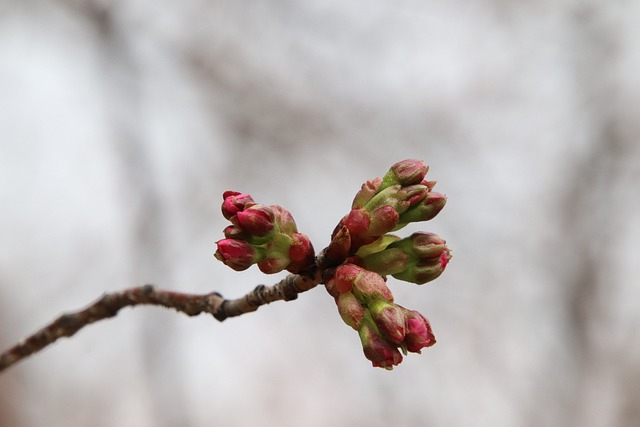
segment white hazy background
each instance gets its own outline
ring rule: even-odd
[[[250,192],[260,203],[285,205],[320,250],[363,181],[383,175],[391,164],[405,158],[425,159],[449,202],[438,218],[405,231],[431,230],[445,237],[455,253],[449,268],[437,281],[422,287],[390,280],[397,302],[423,312],[431,321],[439,343],[389,372],[372,368],[362,354],[357,334],[341,322],[331,299],[321,286],[289,303],[278,302],[221,324],[206,316],[192,318],[159,308],[124,309],[116,318],[95,324],[0,375],[0,426],[357,426],[640,426],[640,199],[636,185],[640,179],[640,2],[636,1],[311,1],[161,1],[1,0],[0,5],[0,347],[4,349],[62,313],[83,307],[102,293],[144,284],[193,293],[216,291],[237,298],[261,283],[273,284],[284,275],[264,277],[255,268],[236,274],[211,257],[227,223],[218,211],[223,190]]]

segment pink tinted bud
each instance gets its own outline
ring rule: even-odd
[[[388,287],[384,278],[375,272],[369,271],[357,266],[355,266],[360,272],[353,283],[354,287],[354,292],[359,299],[369,301],[377,299],[383,299],[393,303],[393,295]]]
[[[446,196],[440,193],[434,192],[429,192],[421,202],[411,207],[404,212],[400,214],[399,223],[403,225],[413,222],[427,221],[434,218],[444,207],[446,203]]]
[[[296,224],[292,215],[289,211],[282,207],[277,205],[270,206],[274,214],[275,220],[278,225],[280,232],[289,235],[293,233],[297,232],[297,228]]]
[[[369,306],[373,318],[378,328],[385,338],[395,345],[399,345],[405,340],[405,327],[406,319],[403,309],[398,305],[384,301],[376,301]]]
[[[359,329],[360,322],[364,316],[365,310],[353,293],[349,292],[341,293],[337,296],[336,301],[339,313],[344,322],[355,330]]]
[[[382,178],[375,178],[377,179],[367,181],[361,186],[361,190],[357,193],[353,201],[352,205],[352,209],[355,208],[362,207],[372,199],[374,195],[378,192],[382,183]]]
[[[242,240],[230,239],[224,239],[217,242],[217,246],[218,248],[214,256],[228,266],[237,271],[241,271],[245,270],[255,263],[258,256],[254,248],[248,243]]]
[[[301,233],[293,233],[291,236],[292,242],[289,251],[289,257],[291,261],[286,269],[293,273],[298,273],[306,269],[315,264],[315,254],[314,249],[308,237]]]
[[[365,208],[357,208],[352,210],[343,221],[349,232],[352,236],[356,235],[360,235],[366,233],[371,223],[370,216]]]
[[[261,237],[271,232],[274,228],[274,215],[270,207],[256,204],[237,213],[236,215],[239,226],[251,235]]]
[[[399,351],[398,348],[386,341],[378,334],[376,330],[365,323],[363,323],[359,330],[359,334],[363,347],[363,351],[367,359],[371,361],[374,367],[381,367],[390,370],[395,366],[402,362],[402,356]]]
[[[224,236],[229,239],[247,240],[251,237],[246,231],[239,227],[234,225],[231,225],[226,227],[223,231]]]
[[[353,264],[342,264],[336,268],[335,274],[331,280],[332,281],[332,285],[338,292],[342,293],[351,291],[353,285],[356,279],[364,270],[360,267]]]
[[[223,193],[223,197],[222,212],[224,217],[229,220],[239,212],[243,210],[247,207],[253,205],[255,203],[250,195],[237,192],[233,191],[226,191]]]
[[[412,352],[419,353],[422,348],[428,347],[434,345],[436,341],[429,322],[423,315],[416,311],[404,309],[406,318],[406,333],[404,343],[408,351]]]
[[[299,233],[294,233],[291,235],[292,241],[291,246],[289,250],[289,256],[292,261],[301,261],[309,258],[310,255],[313,256],[313,247],[309,239],[305,234]]]
[[[399,215],[395,208],[389,205],[386,205],[374,210],[370,215],[371,218],[369,227],[367,231],[362,234],[369,236],[381,236],[393,230],[399,221]]]
[[[416,184],[422,182],[428,171],[428,167],[422,161],[413,159],[407,159],[394,164],[383,178],[383,188],[389,185],[398,184],[405,186]]]

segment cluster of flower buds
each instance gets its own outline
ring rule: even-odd
[[[378,178],[365,182],[353,200],[351,211],[340,222],[334,231],[332,237],[332,244],[336,240],[344,242],[347,233],[349,238],[347,254],[353,255],[360,247],[373,243],[385,234],[403,227],[412,222],[426,221],[435,217],[442,209],[446,203],[446,198],[443,194],[433,191],[436,182],[424,180],[429,168],[420,160],[404,160],[393,165],[383,178]]]
[[[412,352],[419,353],[422,348],[431,346],[436,342],[428,320],[417,311],[409,310],[393,302],[393,296],[382,275],[353,264],[346,263],[337,267],[333,276],[327,283],[326,288],[335,299],[340,314],[345,323],[357,331],[361,340],[365,357],[371,361],[373,366],[391,369],[402,361],[402,353]]]
[[[409,223],[430,220],[440,212],[446,203],[446,196],[432,190],[437,182],[424,180],[429,168],[419,160],[404,160],[393,165],[384,177],[365,182],[354,198],[351,211],[343,218],[333,232],[331,242],[324,254],[327,264],[335,267],[335,273],[327,283],[327,290],[334,297],[342,319],[359,333],[365,355],[375,366],[390,369],[401,362],[403,353],[417,352],[436,343],[428,320],[416,311],[407,309],[393,302],[393,296],[386,284],[386,276],[391,275],[397,279],[418,284],[424,284],[440,276],[451,258],[451,253],[444,240],[435,234],[420,232],[403,239],[389,233],[405,226]]]
[[[250,195],[232,191],[226,191],[223,195],[222,213],[232,224],[224,229],[225,238],[217,242],[217,249],[215,257],[234,270],[241,271],[249,268],[252,264],[257,264],[260,270],[267,274],[277,273],[285,269],[293,273],[299,273],[314,264],[314,249],[308,237],[302,233],[298,233],[296,224],[290,212],[277,205],[267,206],[255,203]]]

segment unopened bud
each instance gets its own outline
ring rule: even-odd
[[[420,353],[420,349],[434,345],[436,341],[429,322],[423,315],[416,311],[404,309],[406,318],[406,335],[403,343],[410,352]]]
[[[391,185],[398,184],[405,186],[421,183],[428,171],[428,167],[421,160],[407,159],[394,164],[383,178],[382,188],[385,188]]]
[[[236,215],[239,226],[251,235],[261,237],[266,235],[274,230],[274,213],[270,207],[257,204],[238,212]]]
[[[390,370],[402,361],[402,356],[397,347],[393,345],[380,336],[374,325],[370,325],[365,322],[360,325],[359,334],[363,347],[363,351],[367,359],[371,361],[374,367],[381,367]]]
[[[404,212],[400,214],[399,225],[402,226],[412,222],[416,222],[427,221],[434,218],[444,207],[446,203],[446,196],[440,193],[434,192],[429,192],[421,202],[411,207]]]
[[[336,302],[340,316],[346,324],[357,330],[359,329],[360,322],[364,316],[365,310],[353,293],[349,292],[339,293],[336,299]]]
[[[261,259],[260,254],[248,243],[242,240],[230,239],[224,239],[217,242],[218,249],[214,255],[217,259],[221,261],[226,265],[237,271],[241,271],[245,270]]]
[[[380,189],[382,182],[382,178],[375,178],[374,180],[370,180],[361,185],[361,189],[356,195],[353,201],[352,205],[352,209],[365,206],[377,193]]]
[[[237,192],[233,191],[225,191],[223,194],[223,198],[222,211],[223,215],[226,219],[231,220],[237,213],[254,204],[255,203],[250,195]]]
[[[405,328],[406,318],[403,310],[399,305],[382,300],[377,300],[370,304],[369,308],[373,318],[378,328],[385,338],[395,345],[399,345],[405,340]]]

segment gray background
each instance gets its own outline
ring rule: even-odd
[[[240,296],[260,283],[275,283],[282,275],[266,277],[253,268],[239,275],[211,257],[226,223],[218,211],[223,190],[250,192],[261,203],[285,205],[319,250],[328,243],[329,235],[363,181],[383,174],[393,162],[406,158],[425,159],[450,202],[438,218],[405,231],[431,230],[445,237],[455,253],[449,268],[439,280],[422,287],[390,280],[397,302],[423,312],[432,322],[439,344],[409,357],[392,372],[372,368],[363,357],[357,335],[340,321],[331,298],[319,287],[290,303],[277,303],[221,324],[207,317],[190,318],[157,308],[126,309],[116,318],[92,326],[0,375],[0,426],[416,426],[640,426],[640,321],[639,306],[640,200],[634,187],[640,177],[640,46],[640,1],[299,1],[49,1],[0,1],[0,347],[7,347],[61,313],[84,306],[102,293],[151,282],[163,288],[199,293],[217,290],[229,297]]]

